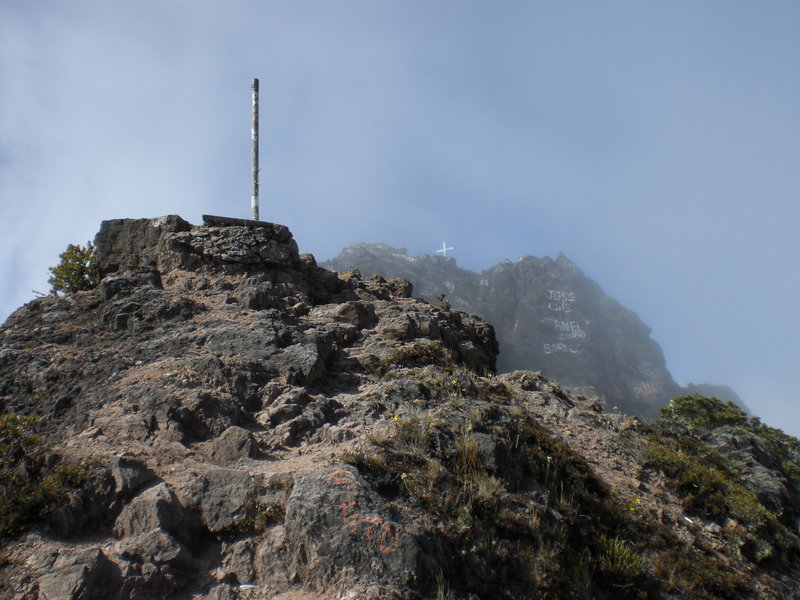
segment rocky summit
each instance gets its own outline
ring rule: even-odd
[[[496,375],[497,344],[494,327],[477,316],[414,298],[408,280],[325,270],[299,251],[286,226],[210,216],[199,226],[171,217],[104,221],[94,243],[101,283],[91,290],[35,299],[12,314],[0,330],[0,598],[20,600],[268,599],[285,600],[381,599],[800,598],[800,443],[725,402],[701,396],[676,397],[651,423],[605,410],[598,400],[566,390],[540,372],[522,370]],[[544,286],[560,296],[530,299],[564,307],[553,319],[586,327],[593,314],[578,309],[588,289],[575,284]]]

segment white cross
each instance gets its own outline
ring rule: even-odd
[[[455,249],[452,247],[448,247],[444,241],[442,247],[443,248],[436,250],[436,253],[440,253],[445,257],[447,257],[447,252]]]

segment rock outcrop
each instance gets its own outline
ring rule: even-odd
[[[523,369],[539,370],[569,387],[597,397],[609,407],[617,407],[630,413],[649,417],[656,416],[658,407],[682,391],[666,368],[662,350],[650,336],[650,329],[633,313],[608,296],[573,263],[561,254],[556,260],[523,256],[515,262],[505,261],[481,273],[458,268],[454,259],[428,255],[411,257],[403,250],[380,244],[355,244],[322,265],[335,270],[360,269],[363,273],[402,277],[414,283],[415,296],[434,302],[442,293],[452,307],[479,315],[495,326],[500,346],[498,366],[501,372]]]
[[[345,563],[357,579],[364,568],[377,579],[392,573],[398,583],[417,576],[419,553],[416,540],[384,515],[379,498],[362,483],[356,488],[325,483],[338,469],[321,467],[294,480],[294,468],[266,468],[288,449],[347,442],[385,410],[389,386],[372,381],[396,362],[419,366],[437,363],[465,364],[478,373],[494,373],[497,348],[492,327],[475,317],[410,298],[411,287],[404,279],[362,278],[357,271],[338,275],[317,266],[310,255],[301,255],[288,229],[279,225],[206,217],[206,225],[196,228],[175,215],[156,219],[104,221],[95,241],[102,283],[95,291],[36,299],[12,315],[3,327],[0,372],[0,404],[3,413],[40,414],[39,432],[66,440],[60,454],[72,463],[93,463],[95,483],[77,490],[50,516],[45,530],[67,539],[106,532],[120,541],[90,546],[80,555],[65,551],[18,592],[22,597],[83,598],[102,581],[108,598],[140,594],[168,597],[191,585],[208,587],[213,578],[200,558],[210,552],[225,555],[220,567],[235,565],[221,580],[244,585],[260,577],[281,591],[298,582],[324,589],[336,582],[344,590],[351,580],[336,571]],[[234,546],[235,560],[220,547],[220,537],[248,534],[265,510],[282,514],[280,529],[272,530],[267,548],[254,541]],[[387,539],[367,553],[353,547],[363,536]],[[330,522],[343,502],[354,509],[344,525]],[[330,515],[318,513],[321,499],[333,502]],[[208,580],[195,581],[199,568]]]
[[[288,229],[275,224],[210,217],[200,227],[174,216],[155,219],[106,221],[95,239],[103,280],[95,290],[36,299],[13,313],[0,331],[0,600],[159,599],[255,600],[569,598],[797,598],[800,549],[795,520],[800,516],[800,443],[713,401],[703,404],[703,427],[676,409],[675,426],[644,425],[529,370],[496,375],[497,344],[492,326],[473,315],[413,298],[408,280],[325,270],[298,250]],[[589,293],[575,280],[575,294]]]

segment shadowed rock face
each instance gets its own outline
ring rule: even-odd
[[[638,415],[654,416],[659,406],[681,391],[666,368],[662,350],[650,337],[650,330],[635,314],[607,296],[598,285],[586,277],[577,266],[562,255],[555,259],[524,256],[515,262],[505,261],[479,274],[459,268],[453,259],[427,255],[410,257],[403,251],[379,244],[356,244],[322,265],[335,270],[359,268],[362,272],[406,278],[414,284],[415,295],[432,302],[442,293],[454,308],[480,315],[495,326],[501,350],[497,365],[501,372],[523,369],[537,369],[568,386],[598,397],[607,404]]]
[[[95,242],[103,278],[96,290],[36,299],[14,312],[0,329],[0,413],[37,414],[40,447],[3,451],[8,429],[0,430],[0,600],[134,600],[395,599],[596,598],[603,600],[699,597],[799,597],[794,520],[800,513],[799,447],[765,429],[725,426],[702,435],[732,458],[729,474],[744,483],[736,498],[748,500],[741,518],[779,515],[754,537],[732,518],[703,524],[639,452],[655,438],[637,419],[606,412],[598,401],[569,391],[535,371],[495,374],[498,347],[493,327],[477,316],[413,298],[408,280],[325,270],[299,251],[288,229],[276,224],[208,217],[202,227],[173,217],[103,222]],[[541,359],[573,359],[549,364],[569,375],[568,364],[603,372],[600,356],[632,361],[618,396],[649,364],[664,365],[636,317],[609,300],[568,261],[523,260],[487,271],[479,281],[447,260],[432,261],[452,303],[467,305],[461,291],[471,289],[498,317],[507,313],[536,333],[535,344],[563,344],[580,352],[540,349]],[[33,488],[24,488],[7,503],[16,481],[39,481],[59,473],[66,478],[55,501],[12,523],[13,507],[25,504]],[[529,338],[509,325],[506,369],[522,358]],[[773,532],[787,564],[755,564],[770,546],[759,545]],[[606,338],[643,340],[637,361]],[[435,281],[422,278],[421,294],[438,295]],[[707,570],[685,568],[689,559]]]

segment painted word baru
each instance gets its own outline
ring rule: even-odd
[[[543,349],[546,354],[561,353],[580,354],[583,352],[583,348],[581,344],[550,343],[543,343]]]

